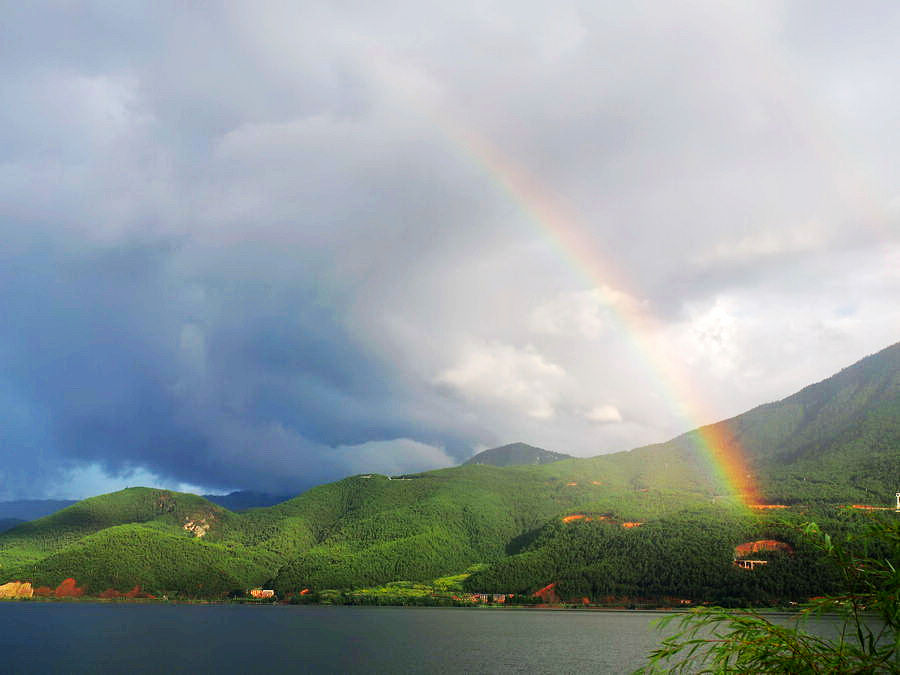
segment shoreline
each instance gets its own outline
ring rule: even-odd
[[[420,610],[424,609],[482,611],[526,611],[549,612],[594,612],[628,614],[688,614],[692,608],[666,607],[648,608],[635,608],[574,605],[513,605],[509,606],[497,605],[459,605],[455,606],[387,604],[347,604],[317,603],[295,604],[287,602],[264,602],[217,600],[178,600],[141,598],[137,599],[80,597],[81,598],[1,598],[0,603],[43,604],[133,605],[208,606],[288,607],[321,608],[396,609]],[[773,608],[735,608],[729,611],[742,612],[751,612],[767,616],[785,617],[804,616],[802,608],[771,607]],[[840,614],[817,614],[816,616],[840,618]]]

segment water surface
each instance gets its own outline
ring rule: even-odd
[[[639,667],[661,636],[652,623],[660,614],[649,612],[552,611],[431,608],[203,605],[152,605],[14,602],[0,604],[0,672],[25,673],[65,672],[70,673],[122,672],[140,673],[358,672],[469,672],[622,673]]]

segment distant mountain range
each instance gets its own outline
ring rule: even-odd
[[[138,487],[88,499],[0,534],[0,581],[26,580],[53,588],[69,576],[94,594],[110,588],[125,591],[137,585],[156,594],[214,597],[264,584],[281,594],[372,586],[394,581],[426,582],[452,574],[470,591],[530,594],[553,583],[560,598],[671,597],[724,602],[768,602],[794,600],[822,593],[833,580],[830,569],[798,533],[800,523],[813,520],[836,535],[854,530],[873,517],[895,517],[893,511],[854,510],[848,504],[890,507],[900,482],[900,344],[894,345],[784,399],[716,424],[719,435],[740,448],[765,500],[784,509],[752,511],[724,483],[704,452],[698,429],[664,443],[586,459],[570,458],[519,443],[479,453],[463,466],[397,477],[366,474],[315,487],[287,501],[237,514],[201,496]],[[732,566],[735,546],[764,538],[786,542],[788,548],[759,553],[771,563],[750,571]],[[233,504],[258,503],[259,496],[242,500],[230,495]]]
[[[550,451],[523,443],[518,442],[482,451],[465,462],[464,465],[488,465],[502,467],[524,465],[539,465],[573,458],[569,455]]]
[[[510,466],[526,464],[543,464],[571,457],[562,453],[556,453],[522,443],[514,443],[481,452],[466,461],[465,464],[483,464],[497,466]],[[20,523],[44,517],[74,504],[80,500],[31,499],[27,500],[0,501],[0,533]],[[201,496],[209,501],[236,512],[244,511],[249,509],[272,506],[291,499],[293,495],[278,495],[254,491],[234,491],[226,495],[207,494]]]
[[[76,503],[77,500],[57,500],[48,499],[44,500],[21,500],[0,502],[0,529],[4,520],[11,520],[28,521],[48,515]]]
[[[268,493],[249,491],[235,491],[225,495],[203,495],[203,497],[209,501],[236,512],[248,510],[248,509],[272,506],[291,499],[294,495],[276,495]]]
[[[5,531],[25,522],[27,521],[23,519],[9,518],[0,518],[0,532]]]

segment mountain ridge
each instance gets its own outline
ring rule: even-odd
[[[701,453],[699,429],[662,443],[608,455],[500,467],[477,463],[398,477],[366,474],[315,487],[287,501],[237,514],[198,496],[148,488],[133,488],[84,500],[61,511],[0,534],[0,581],[25,580],[51,587],[72,576],[90,590],[142,588],[171,596],[218,597],[232,590],[265,584],[283,594],[305,589],[349,589],[401,580],[422,582],[445,575],[465,573],[469,590],[528,593],[556,581],[566,594],[675,593],[702,599],[796,597],[813,589],[803,578],[828,580],[817,559],[782,521],[815,520],[838,534],[856,526],[867,513],[844,508],[851,503],[893,504],[893,481],[900,477],[900,345],[894,345],[786,398],[720,422],[742,447],[767,499],[802,507],[773,513],[748,512]],[[753,539],[781,538],[798,552],[796,558],[774,557],[770,566],[750,575],[731,570],[733,547]]]
[[[573,459],[572,455],[550,451],[521,442],[517,442],[489,449],[478,453],[464,462],[463,465],[489,465],[501,467],[523,465],[539,465],[567,459]]]
[[[34,520],[54,513],[77,503],[82,500],[36,499],[0,501],[0,530],[11,528],[15,521],[24,522]],[[204,494],[200,496],[209,501],[234,511],[242,511],[247,509],[271,506],[290,499],[292,495],[281,495],[252,491],[234,491],[227,494]]]

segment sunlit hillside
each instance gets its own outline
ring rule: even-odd
[[[284,594],[302,589],[354,588],[396,581],[426,581],[482,565],[465,583],[472,590],[530,593],[553,581],[565,595],[637,594],[764,599],[814,593],[809,578],[828,584],[830,577],[817,560],[786,524],[813,518],[840,532],[852,531],[871,514],[845,507],[855,503],[889,506],[900,471],[900,346],[896,345],[778,403],[764,405],[724,423],[745,452],[764,496],[788,509],[750,510],[720,479],[708,455],[698,451],[697,431],[665,443],[588,459],[566,459],[546,464],[501,467],[476,464],[406,476],[360,475],[315,488],[275,506],[235,514],[198,496],[139,487],[89,499],[0,535],[0,581],[25,580],[51,589],[70,576],[92,593],[140,587],[157,594],[212,597],[266,583]],[[796,554],[776,553],[767,569],[749,576],[731,565],[734,548],[743,541],[768,537],[789,540]]]

